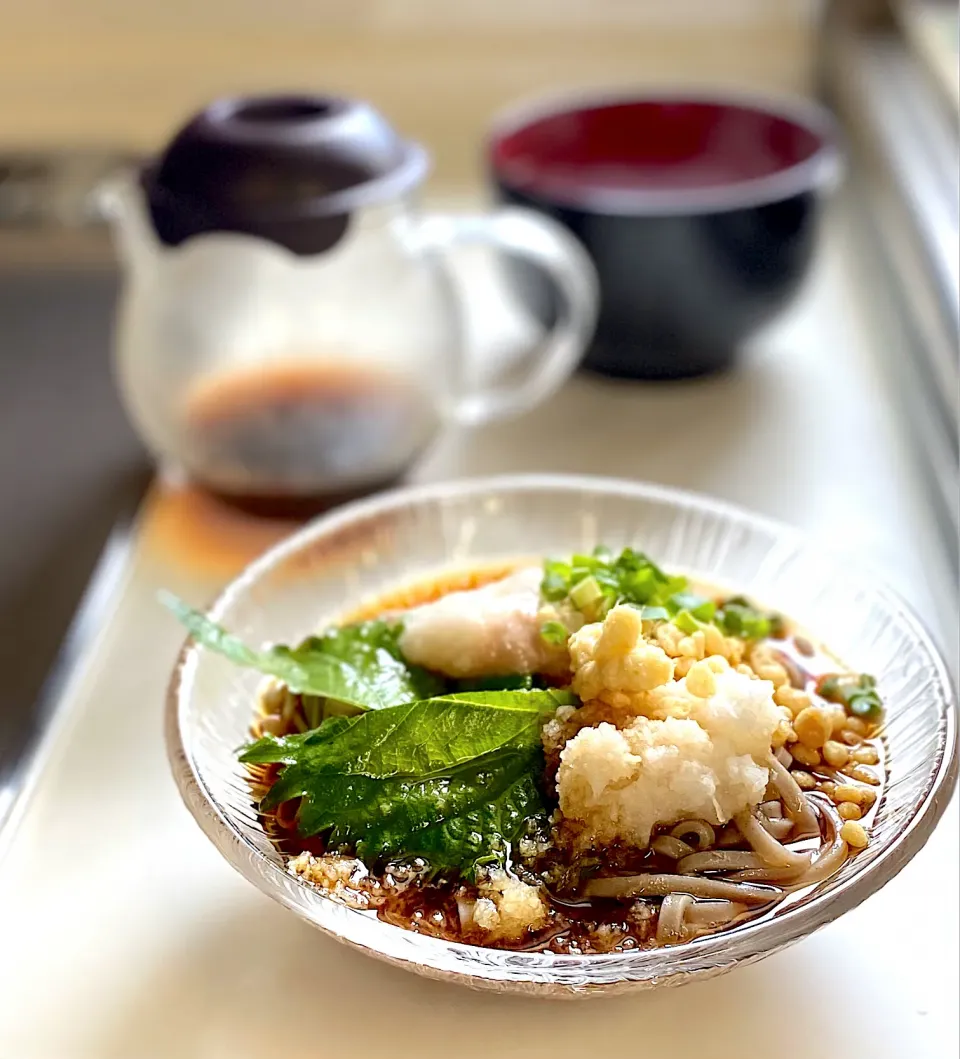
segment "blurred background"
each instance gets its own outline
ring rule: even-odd
[[[149,4],[117,0],[8,0],[0,36],[0,391],[0,483],[4,495],[0,549],[0,838],[24,812],[24,794],[49,782],[52,749],[59,746],[58,782],[82,791],[84,769],[71,771],[68,739],[92,739],[131,700],[150,703],[147,719],[116,734],[118,755],[123,738],[156,742],[158,705],[178,636],[154,611],[154,590],[164,584],[202,603],[255,554],[295,526],[301,516],[244,510],[181,475],[157,481],[152,443],[121,393],[114,364],[121,267],[101,189],[112,174],[156,157],[188,118],[216,98],[263,93],[332,93],[367,101],[403,136],[426,146],[432,166],[419,198],[429,209],[486,210],[497,197],[484,156],[491,120],[505,106],[545,93],[614,88],[817,101],[833,111],[845,157],[843,185],[823,198],[816,248],[793,301],[746,341],[728,370],[681,381],[621,380],[580,372],[520,417],[492,425],[444,427],[402,475],[415,481],[519,470],[620,474],[709,492],[794,523],[825,542],[858,552],[881,569],[921,612],[955,664],[957,640],[958,404],[960,174],[957,4],[930,0],[493,0],[474,5],[432,0],[218,0]],[[45,1052],[15,1019],[0,1025],[4,1055],[121,1055],[129,1039],[116,1027],[107,1047],[89,1015],[74,1039],[50,1028]],[[493,280],[464,253],[451,266],[472,296],[468,342],[490,356],[517,339],[477,290]],[[144,767],[144,799],[169,797],[159,748]],[[28,819],[14,847],[56,841],[42,813]],[[59,974],[73,1002],[82,998],[69,958]],[[11,896],[26,885],[12,853]],[[664,273],[679,288],[690,278],[678,270]]]
[[[246,0],[198,5],[182,0],[157,6],[96,0],[81,7],[63,0],[11,5],[5,13],[3,87],[16,102],[4,118],[4,147],[13,150],[154,151],[185,117],[210,100],[225,95],[296,88],[330,88],[376,102],[405,133],[431,145],[438,184],[477,184],[479,144],[492,113],[514,99],[560,87],[672,81],[737,84],[787,91],[811,90],[820,5],[804,0],[717,0],[713,3],[606,0],[590,6],[581,0],[527,0],[523,3],[452,4],[437,0],[358,0],[349,4]]]
[[[717,84],[780,92],[815,92],[823,11],[807,0],[656,3],[646,0],[454,4],[436,0],[336,3],[275,2],[131,4],[100,0],[80,5],[61,0],[5,6],[0,85],[7,102],[0,115],[0,317],[3,339],[0,393],[4,487],[19,500],[6,511],[0,565],[2,607],[23,640],[8,641],[4,668],[16,674],[5,715],[34,696],[119,508],[137,501],[149,480],[150,466],[121,408],[111,372],[111,335],[118,281],[114,249],[92,195],[98,183],[119,165],[156,154],[188,116],[216,97],[260,91],[336,91],[372,101],[403,134],[427,144],[434,161],[428,192],[439,198],[484,196],[482,141],[493,113],[511,101],[550,90],[622,84]]]

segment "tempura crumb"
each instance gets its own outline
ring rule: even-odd
[[[670,621],[657,624],[653,634],[654,638],[668,656],[674,659],[682,660],[682,666],[677,666],[683,670],[675,675],[684,675],[693,662],[712,656],[721,656],[734,668],[743,661],[743,641],[735,637],[726,637],[714,625],[705,625],[690,636]]]
[[[544,724],[541,733],[541,738],[545,752],[558,751],[565,743],[571,734],[569,724],[577,711],[571,706],[563,706],[558,708],[554,715]]]
[[[641,694],[667,682],[674,676],[674,664],[662,647],[644,640],[642,619],[639,610],[622,604],[613,608],[603,621],[585,626],[570,638],[569,645],[573,673],[572,690],[585,702],[599,700],[616,707],[633,708],[642,706]]]
[[[358,859],[335,854],[316,856],[308,852],[303,852],[288,862],[287,868],[288,872],[327,891],[332,895],[343,898],[349,896],[349,904],[366,906],[369,896],[355,886],[369,873],[364,864]]]
[[[501,870],[492,872],[478,883],[479,897],[473,910],[473,924],[493,939],[516,940],[526,933],[541,928],[547,921],[547,907],[538,888],[527,884]]]

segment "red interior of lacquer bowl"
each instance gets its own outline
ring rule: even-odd
[[[810,160],[824,144],[822,138],[810,129],[786,117],[745,106],[706,102],[634,101],[592,106],[533,118],[494,137],[491,157],[498,176],[511,187],[565,199],[596,192],[710,190],[745,185],[783,172]]]

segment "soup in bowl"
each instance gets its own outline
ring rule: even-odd
[[[945,670],[918,623],[891,593],[839,560],[812,551],[791,531],[713,502],[650,487],[592,479],[513,478],[409,490],[351,506],[314,523],[250,567],[205,615],[172,601],[198,643],[186,648],[171,688],[168,735],[174,770],[188,806],[231,863],[266,892],[336,937],[423,973],[500,989],[575,994],[685,980],[775,951],[858,903],[910,858],[932,829],[954,780],[954,720]]]
[[[600,286],[599,320],[582,366],[605,375],[654,379],[690,377],[731,368],[745,345],[789,306],[798,293],[814,259],[817,233],[825,202],[842,178],[843,160],[839,131],[829,113],[811,101],[752,98],[715,92],[619,91],[583,93],[518,104],[495,119],[486,144],[488,167],[496,196],[505,204],[536,210],[566,226],[585,246],[596,269]],[[529,311],[546,326],[554,323],[562,309],[551,289],[524,262],[507,259],[508,275]]]

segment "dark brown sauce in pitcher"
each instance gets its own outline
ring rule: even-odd
[[[295,361],[235,370],[204,379],[187,397],[181,414],[187,469],[209,491],[244,510],[274,517],[304,517],[340,502],[397,483],[432,435],[436,416],[428,395],[410,380],[388,370],[343,361],[319,360],[312,362]]]

